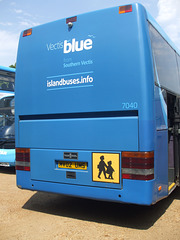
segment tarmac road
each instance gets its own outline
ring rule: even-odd
[[[145,240],[147,239],[180,240],[180,188],[177,188],[169,197],[150,207],[96,201],[40,192],[33,192],[25,190],[21,190],[16,187],[16,178],[14,169],[0,167],[0,240],[37,240],[68,239],[111,240],[141,239]]]

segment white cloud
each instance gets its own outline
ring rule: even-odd
[[[5,26],[12,26],[14,24],[10,22],[0,22],[0,25]]]
[[[31,14],[26,12],[24,12],[24,16],[25,16],[33,18],[35,17]]]
[[[18,23],[21,25],[27,27],[29,27],[29,23],[25,21],[22,21]]]
[[[8,66],[15,63],[16,61],[17,50],[18,44],[19,34],[13,34],[9,32],[5,31],[0,31],[0,63],[3,63],[4,66]]]
[[[35,22],[27,19],[22,19],[24,20],[19,21],[19,24],[23,27],[28,27],[26,28],[30,27],[33,27],[41,24],[39,22]]]
[[[27,12],[25,12],[19,9],[19,10],[14,9],[15,12],[16,10],[16,13],[22,13],[20,14],[19,14],[15,17],[18,19],[18,23],[22,31],[23,30],[25,26],[27,28],[29,27],[33,27],[41,24],[35,20],[38,19],[31,14]]]
[[[15,13],[19,14],[23,13],[23,10],[19,9],[14,9]]]
[[[180,6],[180,1],[178,0],[159,0],[158,3],[158,14],[157,21],[162,27],[168,35],[172,40],[178,47],[180,50],[180,16],[179,12]]]
[[[30,19],[24,18],[23,15],[19,15],[17,19],[18,19],[16,30],[16,33],[14,32],[15,30],[10,30],[12,27],[12,23],[14,27],[14,25],[13,23],[7,22],[0,22],[0,26],[6,27],[6,29],[10,29],[8,31],[6,30],[0,30],[0,65],[7,66],[8,66],[15,63],[16,61],[17,52],[19,36],[21,31],[29,28],[32,27],[39,25],[39,22],[33,21]]]

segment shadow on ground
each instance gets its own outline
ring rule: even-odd
[[[15,167],[0,167],[0,173],[5,174],[16,174],[15,169]]]
[[[124,227],[139,229],[147,229],[154,225],[154,224],[166,211],[172,202],[176,199],[180,200],[180,188],[177,188],[169,197],[159,202],[152,206],[148,207],[147,206],[129,205],[122,204],[109,202],[104,202],[86,199],[77,198],[64,196],[55,194],[44,193],[40,192],[35,193],[25,204],[23,207],[25,209],[61,216],[66,217],[88,221],[113,225]]]

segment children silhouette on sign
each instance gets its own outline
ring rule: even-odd
[[[114,171],[114,170],[111,165],[112,165],[112,161],[108,161],[108,164],[106,173],[110,174],[109,175],[108,179],[113,179],[112,175]]]
[[[102,178],[100,176],[102,172],[103,172],[105,179],[107,179],[106,175],[105,166],[107,169],[107,166],[105,162],[104,161],[104,156],[103,155],[99,158],[101,159],[97,167],[99,168],[99,171],[98,178]]]
[[[113,175],[112,177],[114,170],[112,166],[112,161],[108,161],[108,165],[106,164],[104,160],[104,156],[103,155],[100,157],[100,161],[97,167],[99,168],[98,178],[102,179],[101,178],[101,176],[100,178],[102,172],[103,172],[105,179],[113,179]],[[107,178],[106,173],[110,175],[108,176]]]

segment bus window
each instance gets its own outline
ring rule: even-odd
[[[14,108],[14,88],[15,70],[13,69],[0,66],[0,166],[15,166],[15,139]]]

